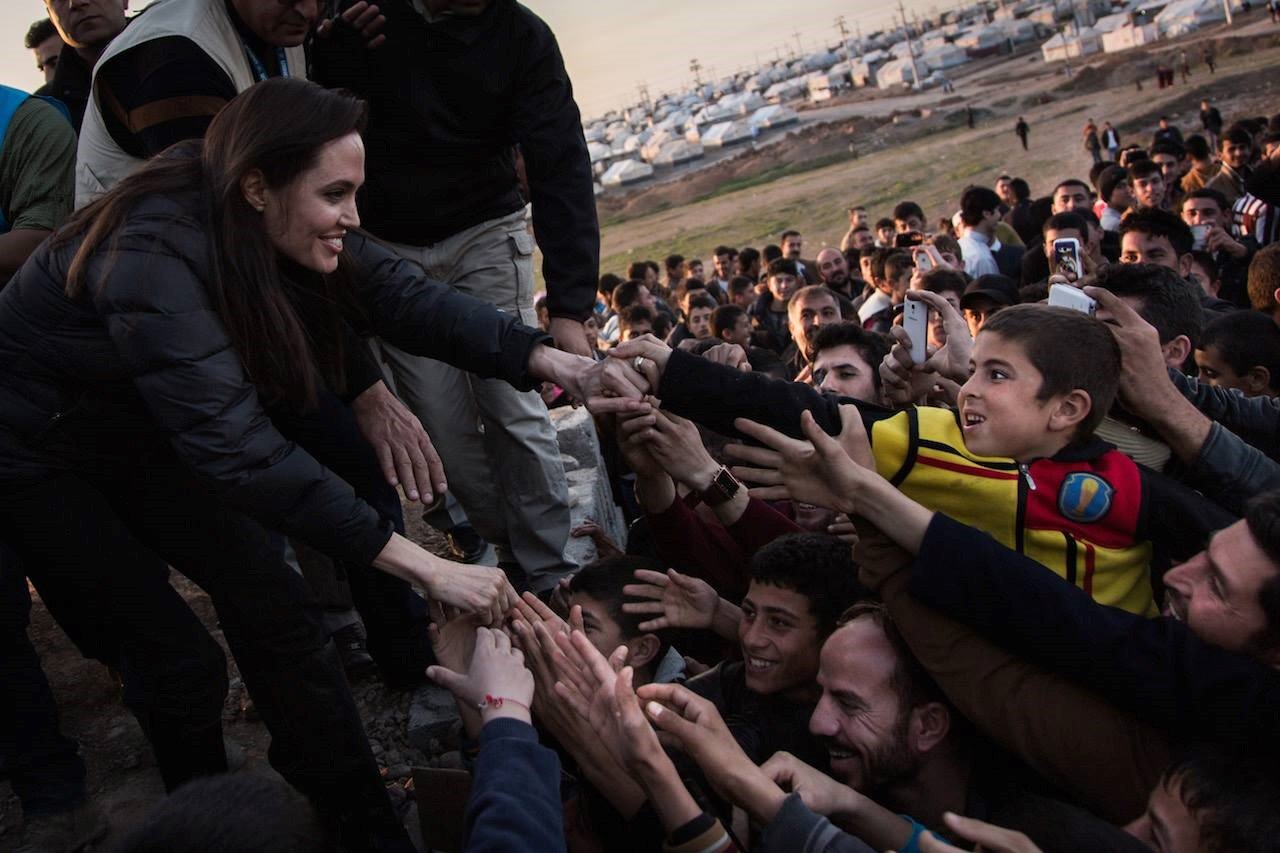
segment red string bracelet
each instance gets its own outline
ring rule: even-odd
[[[502,708],[504,704],[509,703],[518,706],[526,711],[530,711],[529,707],[523,703],[508,697],[494,696],[486,694],[481,702],[477,702],[477,708],[481,710],[488,708],[496,710]]]

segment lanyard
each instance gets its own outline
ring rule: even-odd
[[[241,37],[242,47],[253,71],[255,82],[260,82],[270,78],[267,70],[260,59]],[[286,53],[282,47],[276,47],[278,65],[280,70],[280,76],[286,78],[290,77]]]

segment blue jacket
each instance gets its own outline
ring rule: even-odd
[[[566,850],[559,786],[560,766],[556,753],[538,743],[536,731],[531,725],[516,720],[500,718],[488,722],[480,732],[481,747],[475,770],[472,791],[465,815],[466,839],[463,849],[469,853],[541,853]]]

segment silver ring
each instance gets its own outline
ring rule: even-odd
[[[638,355],[633,360],[632,365],[636,372],[643,373],[643,366],[646,359],[643,355]]]

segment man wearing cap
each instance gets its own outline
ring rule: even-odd
[[[998,274],[991,274],[981,276],[969,283],[961,299],[961,306],[971,334],[975,337],[989,318],[1000,310],[1017,303],[1018,287],[1012,278]]]
[[[1100,216],[1100,224],[1104,231],[1118,233],[1123,216],[1132,204],[1132,197],[1128,181],[1127,171],[1122,167],[1113,165],[1106,168],[1098,178],[1099,193],[1105,205]]]

